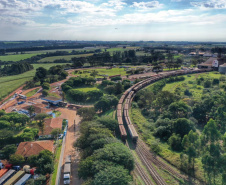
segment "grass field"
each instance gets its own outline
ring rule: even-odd
[[[72,60],[71,59],[71,58],[78,57],[84,57],[91,56],[94,54],[92,53],[88,53],[90,54],[86,54],[72,55],[61,56],[47,57],[42,59],[37,62],[41,62],[39,63],[44,62],[54,62],[52,61],[60,59],[64,59],[68,61]]]
[[[82,88],[77,88],[75,89],[83,92],[87,92],[95,90],[99,90],[95,87],[86,87]]]
[[[29,92],[26,94],[24,94],[28,97],[30,97],[34,95],[39,89],[34,89],[36,90],[33,90]]]
[[[110,69],[95,69],[96,72],[97,70],[98,74],[96,77],[104,77],[99,75],[106,75],[110,76],[117,75],[125,76],[126,74],[126,72],[124,68],[114,68]],[[90,75],[91,74],[87,72],[91,70],[82,70],[83,72],[82,74],[74,73],[77,75],[81,75],[81,77],[85,77],[85,76],[89,77]]]
[[[38,54],[16,54],[12,55],[0,56],[0,60],[3,61],[13,61],[14,62],[30,58],[33,56],[35,56]]]
[[[31,80],[35,75],[35,70],[39,67],[43,67],[47,69],[49,69],[51,66],[58,65],[58,64],[54,63],[55,64],[33,64],[34,68],[33,70],[26,72],[22,74],[11,76],[1,77],[0,80],[0,98],[3,98],[9,94],[13,91],[21,86],[27,81]],[[60,66],[61,65],[60,63],[59,64]]]
[[[184,75],[185,79],[184,81],[170,83],[166,84],[164,88],[163,87],[163,91],[167,91],[174,92],[176,88],[179,88],[182,93],[187,89],[193,94],[194,99],[198,99],[201,98],[203,90],[203,86],[200,86],[193,83],[197,78],[203,76],[201,77],[207,78],[209,77],[214,78],[218,78],[222,75],[220,74],[215,72],[211,72],[209,73],[196,74],[188,75]]]

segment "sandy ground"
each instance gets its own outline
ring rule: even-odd
[[[80,159],[79,154],[79,152],[74,149],[73,144],[79,136],[79,129],[80,117],[76,115],[76,110],[71,110],[64,108],[60,108],[56,110],[60,111],[62,113],[60,117],[66,119],[68,119],[68,129],[66,139],[64,155],[63,160],[61,175],[61,180],[60,185],[63,185],[63,173],[64,161],[67,155],[71,155],[72,160],[71,169],[71,185],[81,185],[83,181],[78,178],[77,170],[78,172],[78,164]],[[76,128],[74,133],[74,131],[74,121],[75,119]]]

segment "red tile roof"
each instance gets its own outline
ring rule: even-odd
[[[26,142],[21,142],[18,147],[16,153],[17,154],[19,154],[25,157],[28,157],[32,155],[38,155],[41,151],[46,150],[48,150],[53,153],[54,149],[54,141],[50,140],[46,140],[42,141]]]
[[[51,135],[52,130],[56,128],[58,128],[62,129],[62,125],[63,119],[61,118],[47,118],[49,119],[45,119],[43,134],[41,130],[39,131],[39,135]]]

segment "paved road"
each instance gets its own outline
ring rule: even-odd
[[[79,127],[80,117],[76,115],[76,111],[75,110],[71,110],[64,108],[60,108],[56,110],[58,110],[62,113],[60,117],[66,119],[68,119],[68,129],[66,139],[64,155],[63,160],[61,175],[61,178],[60,185],[63,185],[63,170],[65,157],[68,155],[71,155],[72,157],[72,163],[71,170],[72,168],[71,177],[71,185],[80,185],[82,184],[82,180],[79,179],[77,174],[78,168],[78,164],[80,159],[79,156],[79,152],[77,152],[73,146],[73,144],[79,136]],[[74,132],[74,119],[76,123],[76,132]]]

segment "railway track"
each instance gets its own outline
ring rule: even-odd
[[[135,151],[139,157],[141,161],[157,185],[164,185],[166,184],[164,180],[158,173],[153,164],[159,168],[164,170],[170,173],[174,178],[187,180],[187,178],[162,161],[158,160],[159,159],[153,156],[153,155],[146,146],[144,142],[138,139],[138,135],[130,119],[129,114],[129,110],[131,106],[131,103],[136,93],[141,89],[159,80],[173,76],[182,75],[193,73],[197,73],[206,72],[210,70],[197,70],[189,71],[180,71],[164,73],[165,74],[154,75],[134,85],[125,91],[119,101],[117,108],[117,118],[119,123],[119,127],[122,140],[126,141],[128,148],[127,137],[127,133],[125,128],[127,128],[128,134],[131,138],[133,142],[138,144],[135,147]],[[152,184],[148,180],[147,175],[142,172],[142,167],[136,160],[136,167],[135,171],[138,173],[145,183]]]
[[[149,177],[149,175],[144,171],[142,166],[140,164],[136,158],[135,161],[135,168],[134,172],[137,177],[140,177],[145,184],[146,185],[155,185],[151,180]],[[126,142],[126,146],[131,150],[127,141]]]
[[[139,139],[137,145],[137,149],[142,150],[144,155],[146,156],[149,161],[153,163],[157,166],[158,166],[162,169],[163,169],[167,171],[172,175],[180,179],[187,179],[187,177],[177,172],[172,168],[168,165],[161,161],[156,157],[153,156],[153,155],[145,145],[145,143],[143,143],[143,141]]]

